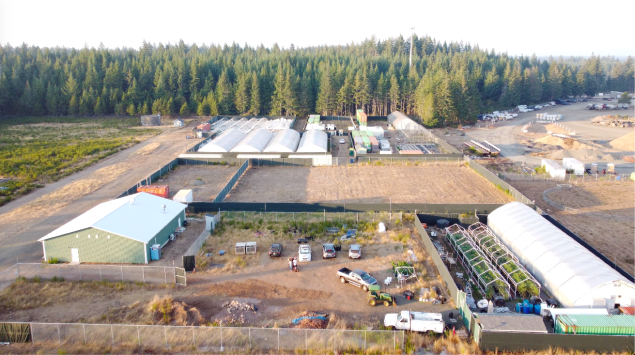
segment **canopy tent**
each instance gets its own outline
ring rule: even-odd
[[[249,153],[261,153],[265,148],[271,139],[273,134],[265,129],[255,129],[248,133],[230,152]]]
[[[529,207],[519,202],[512,202],[497,209],[488,216],[488,226],[517,257],[545,288],[565,307],[601,307],[613,308],[616,304],[625,305],[635,301],[635,285],[558,228]]]
[[[217,153],[224,153],[228,152],[241,141],[245,137],[245,133],[239,130],[235,129],[228,129],[224,131],[224,132],[207,144],[199,148],[198,152]]]
[[[298,147],[297,152],[300,153],[326,153],[327,149],[328,135],[324,131],[318,130],[308,130],[303,134]]]
[[[410,130],[415,130],[421,128],[418,124],[408,117],[399,111],[395,111],[388,116],[388,121],[395,129]]]
[[[290,129],[285,129],[276,133],[267,146],[264,150],[264,152],[286,152],[290,153],[295,152],[298,146],[300,139],[300,135],[297,131]]]

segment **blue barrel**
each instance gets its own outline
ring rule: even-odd
[[[541,310],[541,306],[540,304],[536,304],[534,307],[534,312],[536,315],[540,315]]]
[[[522,313],[522,305],[521,303],[517,303],[516,306],[516,312],[518,313]]]
[[[524,306],[523,304],[523,312],[524,314],[528,314],[529,312],[529,307],[526,303]]]
[[[534,305],[530,303],[528,305],[528,310],[529,308],[528,314],[533,314],[534,312]]]
[[[529,304],[529,300],[523,300],[523,306],[527,306],[525,305]]]

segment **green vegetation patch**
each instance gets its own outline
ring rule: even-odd
[[[157,134],[160,131],[147,129],[131,129],[141,124],[137,118],[125,118],[93,119],[61,117],[24,117],[0,120],[0,206],[19,196],[81,170],[108,156],[139,142],[139,138]]]

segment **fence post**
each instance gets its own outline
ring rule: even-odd
[[[100,277],[100,281],[103,281],[102,272],[101,265],[99,265]]]
[[[335,355],[335,350],[336,346],[335,341],[336,335],[336,331],[337,330],[333,329],[333,352]]]
[[[167,326],[164,326],[164,335],[166,348],[169,348],[167,338]]]
[[[305,351],[308,351],[308,336],[306,328],[305,331]]]
[[[249,342],[249,348],[251,349],[252,346],[251,341],[251,326],[248,330]]]
[[[59,324],[57,324],[58,338],[58,344],[61,345],[61,337],[60,328]]]
[[[113,325],[111,325],[111,346],[115,347],[114,346],[114,336]]]
[[[164,278],[164,283],[167,284],[167,274],[166,267],[164,267],[164,274],[165,280]]]
[[[137,324],[137,328],[138,340],[139,348],[141,349],[140,334],[139,327]]]
[[[19,262],[16,258],[17,273],[17,277],[19,278],[20,277]]]
[[[278,328],[278,344],[277,349],[279,353],[280,347],[280,328]]]
[[[192,344],[194,348],[196,346],[195,335],[195,330],[194,326],[192,326],[192,330],[193,344]]]
[[[78,268],[80,277],[80,281],[82,281],[81,266],[82,265],[78,264]]]
[[[364,336],[365,334],[364,343],[364,351],[366,350],[367,338],[367,330],[364,330]]]
[[[85,328],[85,324],[82,324],[83,332],[84,342],[84,346],[86,343],[86,337]]]
[[[142,273],[143,281],[145,284],[145,268],[146,267],[142,266]]]

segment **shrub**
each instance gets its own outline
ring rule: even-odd
[[[53,258],[48,258],[50,259],[46,262],[49,264],[58,264],[59,262],[58,258],[52,257]]]

